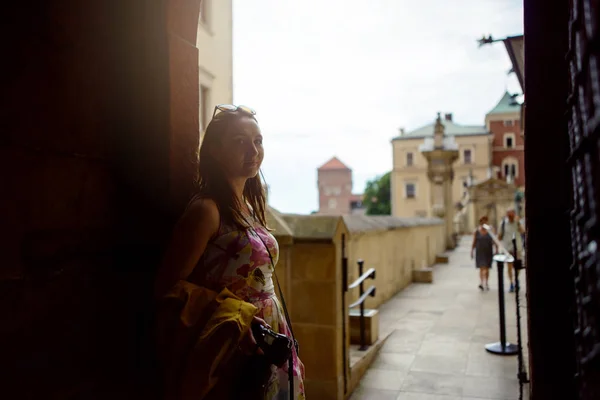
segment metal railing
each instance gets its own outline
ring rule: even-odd
[[[366,328],[364,314],[364,302],[368,296],[374,297],[377,289],[372,284],[365,292],[364,287],[364,281],[367,279],[375,279],[375,269],[371,268],[365,272],[363,272],[364,266],[364,260],[359,260],[357,261],[359,272],[359,278],[348,286],[348,290],[359,287],[359,297],[357,301],[349,305],[350,309],[360,306],[360,350],[363,351],[367,349],[365,333]]]

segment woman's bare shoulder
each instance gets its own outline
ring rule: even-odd
[[[210,213],[214,214],[214,213],[218,214],[218,208],[216,202],[212,198],[208,197],[197,197],[192,200],[189,204],[186,211],[189,211],[195,213]]]
[[[199,228],[209,229],[207,230],[215,231],[219,228],[220,222],[220,215],[218,207],[215,201],[210,198],[198,198],[190,202],[182,218],[185,225],[191,224]]]

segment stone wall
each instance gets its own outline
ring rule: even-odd
[[[479,223],[479,219],[484,215],[488,217],[489,225],[494,227],[498,232],[502,219],[506,214],[507,209],[515,207],[514,197],[516,188],[512,185],[498,179],[493,178],[469,188],[469,194],[470,200],[468,205],[469,223],[469,232],[471,233],[475,230]]]
[[[371,268],[376,268],[376,277],[374,281],[368,280],[365,284],[365,289],[374,283],[376,287],[376,295],[367,299],[366,304],[367,308],[376,308],[412,282],[412,269],[424,266],[431,266],[435,261],[435,255],[444,251],[444,226],[442,220],[436,219],[349,216],[344,218],[350,234],[349,238],[348,283],[352,282],[358,278],[358,259],[364,260],[364,270]],[[359,298],[358,288],[349,293],[349,301],[352,302]]]
[[[277,266],[277,272],[293,324],[294,333],[300,345],[300,355],[306,369],[306,389],[308,398],[341,399],[345,396],[343,384],[345,374],[343,360],[348,347],[344,345],[343,322],[345,315],[342,308],[341,258],[338,254],[339,247],[336,243],[336,236],[343,227],[342,218],[334,216],[305,216],[281,214],[271,208],[269,215],[269,223],[274,229],[273,233],[280,244],[280,260]]]
[[[349,216],[345,217],[312,215],[306,216],[282,214],[270,208],[268,220],[280,245],[280,255],[277,272],[291,316],[296,337],[300,344],[300,356],[306,368],[306,389],[308,397],[323,399],[343,399],[350,381],[349,352],[349,304],[358,298],[358,289],[343,291],[342,261],[343,241],[348,259],[348,284],[358,277],[356,261],[359,257],[365,260],[365,269],[375,267],[377,271],[376,281],[366,281],[366,288],[374,283],[377,288],[377,296],[367,300],[366,307],[375,308],[412,282],[412,265],[433,264],[437,252],[443,251],[444,239],[444,227],[440,219],[407,219],[388,217]]]

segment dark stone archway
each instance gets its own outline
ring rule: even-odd
[[[200,0],[116,1],[49,0],[11,3],[3,10],[8,17],[2,26],[3,37],[10,38],[4,50],[9,56],[3,64],[2,134],[0,152],[2,179],[0,233],[0,345],[5,374],[0,396],[6,398],[139,398],[135,380],[151,372],[150,300],[151,284],[165,239],[190,190],[197,166],[198,126],[198,52],[195,46]]]
[[[525,136],[526,191],[528,199],[526,204],[527,246],[527,281],[531,398],[535,400],[558,399],[577,399],[575,368],[576,354],[574,335],[574,284],[572,270],[571,232],[570,221],[571,173],[567,165],[569,154],[569,139],[567,127],[567,106],[569,79],[566,59],[569,48],[569,18],[571,2],[567,0],[558,0],[551,3],[540,0],[525,0],[525,99],[526,103]]]

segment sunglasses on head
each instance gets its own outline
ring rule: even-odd
[[[235,112],[240,111],[247,114],[252,116],[256,115],[256,111],[249,107],[245,106],[239,106],[224,104],[219,104],[221,105],[216,105],[213,114],[213,118],[217,115],[222,112],[228,112],[232,113]]]

